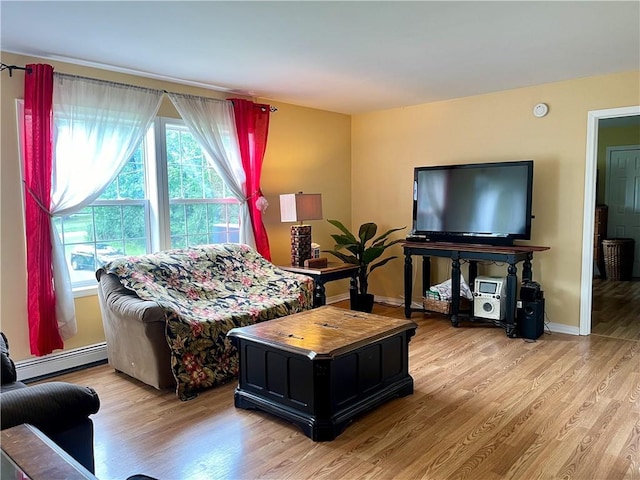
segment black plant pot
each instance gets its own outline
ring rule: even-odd
[[[374,303],[374,295],[367,293],[368,294],[351,293],[350,298],[350,307],[352,310],[370,313],[372,312]]]

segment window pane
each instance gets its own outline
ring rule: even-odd
[[[225,204],[216,203],[214,204],[210,204],[208,209],[209,213],[209,229],[216,225],[226,225]]]
[[[145,230],[146,232],[145,223],[145,209],[144,205],[131,205],[122,207],[122,215],[124,227],[124,238],[131,239],[139,238],[143,239],[146,237]]]
[[[187,231],[189,235],[192,235],[207,232],[207,204],[198,204],[196,205],[187,205],[186,209],[187,221]]]
[[[228,209],[228,213],[229,223],[232,225],[236,225],[234,226],[239,227],[240,222],[239,217],[239,211],[240,207],[238,202],[236,201],[237,202],[227,204]]]
[[[114,241],[112,242],[79,244],[71,247],[69,258],[72,269],[77,270],[88,269],[94,271],[101,266],[110,261],[124,255],[123,244],[121,241]]]
[[[180,135],[179,131],[169,126],[167,126],[165,138],[166,142],[167,161],[168,165],[172,166],[172,165],[180,162]]]
[[[94,239],[93,217],[91,206],[77,213],[63,217],[56,217],[54,223],[62,241],[64,244],[71,243],[69,244],[91,241]]]
[[[171,248],[180,248],[189,245],[238,241],[239,235],[237,226],[238,210],[237,202],[229,197],[228,190],[220,177],[205,156],[199,144],[185,126],[172,124],[166,124],[165,136],[167,156],[168,190],[171,203],[169,216]],[[215,200],[210,203],[179,203],[181,199],[196,200]],[[229,225],[230,219],[237,225]]]
[[[146,253],[148,241],[145,225],[147,212],[145,205],[93,205],[76,214],[55,221],[58,232],[62,232],[65,240],[65,255],[69,263],[72,285],[95,283],[95,270],[113,259],[126,255],[137,255]],[[94,229],[97,235],[97,241],[93,242],[89,235]]]
[[[68,264],[73,287],[95,284],[95,270],[109,261],[124,255],[136,255],[146,253],[151,245],[149,230],[150,222],[149,215],[151,206],[146,194],[146,145],[143,140],[114,180],[105,189],[95,203],[74,214],[54,219],[54,225],[64,245],[64,251]],[[63,125],[64,119],[56,118],[56,126]]]
[[[101,200],[127,199],[145,199],[145,170],[143,149],[144,145],[141,143],[119,174],[106,188],[98,199]]]
[[[187,245],[186,240],[186,236],[172,236],[171,239],[171,248],[185,248]]]
[[[203,174],[202,168],[194,165],[184,165],[182,172],[182,198],[189,199],[199,199],[204,198],[203,193],[203,182],[202,178]]]
[[[180,166],[172,165],[170,164],[167,171],[168,175],[169,198],[174,199],[183,198],[182,193],[182,187],[181,170]]]
[[[224,183],[221,178],[215,170],[211,167],[207,167],[204,172],[205,178],[205,183],[207,187],[206,194],[206,198],[224,198],[225,194],[225,190]]]
[[[110,183],[98,198],[101,199],[108,200],[117,199],[118,197],[118,186],[117,181],[112,181],[114,182]]]
[[[124,253],[127,255],[142,255],[147,253],[147,240],[144,238],[126,238],[124,242]]]
[[[181,132],[181,160],[183,164],[194,165],[200,167],[202,166],[203,154],[199,144],[188,130],[186,130]]]
[[[122,207],[116,206],[93,206],[94,216],[96,240],[101,241],[123,238]]]
[[[144,164],[142,156],[141,146],[134,154],[117,177],[119,189],[119,198],[124,199],[145,199],[145,185]]]
[[[186,235],[187,229],[186,231],[185,210],[185,205],[181,204],[174,204],[170,206],[170,236]],[[172,245],[173,248],[173,242]]]
[[[189,235],[187,240],[189,246],[200,245],[208,244],[209,243],[207,234],[201,234],[197,235]]]
[[[81,244],[79,245],[69,245],[65,246],[65,258],[69,259],[69,270],[72,283],[88,281],[95,279],[96,262],[95,264],[95,249],[93,244]]]

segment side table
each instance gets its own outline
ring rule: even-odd
[[[278,266],[283,270],[295,273],[306,275],[314,279],[315,286],[314,291],[314,308],[322,306],[326,304],[326,298],[325,283],[336,280],[350,278],[350,289],[355,291],[356,285],[356,277],[360,266],[336,262],[329,262],[327,267],[318,268],[314,268],[291,266]]]

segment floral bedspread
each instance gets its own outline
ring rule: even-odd
[[[249,246],[236,244],[216,244],[167,251],[135,257],[125,257],[113,261],[102,267],[109,273],[117,275],[125,287],[136,292],[141,299],[154,301],[163,309],[166,319],[166,337],[172,353],[171,367],[177,382],[177,395],[182,401],[194,398],[200,390],[225,382],[238,374],[238,354],[226,335],[230,329],[280,317],[310,309],[313,304],[313,280],[308,277],[287,272],[276,267]]]

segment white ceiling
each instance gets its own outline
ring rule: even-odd
[[[43,2],[2,0],[0,4],[1,29],[0,48],[4,51],[100,67],[250,95],[288,103],[351,114],[449,99],[563,80],[640,69],[640,1],[519,2],[450,2],[284,1],[279,2],[211,1],[121,1]]]

